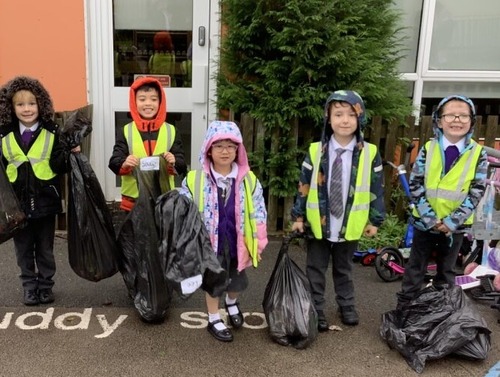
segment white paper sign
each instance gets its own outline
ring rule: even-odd
[[[160,163],[159,156],[153,156],[149,157],[141,158],[140,163],[140,170],[143,171],[159,170],[160,168]]]
[[[189,294],[193,293],[201,286],[202,282],[202,275],[200,274],[198,275],[181,281],[181,290],[183,294]]]

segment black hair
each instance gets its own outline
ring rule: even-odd
[[[135,91],[136,94],[140,90],[148,92],[151,90],[157,91],[155,92],[159,95],[160,95],[160,91],[161,89],[154,83],[145,83],[137,88]]]

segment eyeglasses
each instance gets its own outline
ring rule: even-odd
[[[237,150],[238,146],[233,144],[225,145],[218,144],[216,145],[212,145],[212,149],[213,149],[218,152],[222,152],[222,151],[226,150],[229,152],[234,152]]]
[[[467,123],[471,121],[471,116],[466,114],[455,115],[453,114],[445,114],[441,115],[441,119],[444,119],[445,122],[450,123],[454,122],[457,118],[458,118],[461,123]]]

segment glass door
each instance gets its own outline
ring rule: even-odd
[[[90,47],[91,91],[94,109],[94,133],[98,131],[99,136],[93,135],[92,144],[92,157],[100,160],[104,167],[99,168],[104,180],[106,200],[115,200],[120,198],[120,180],[106,167],[115,141],[115,132],[131,121],[129,110],[129,87],[134,80],[143,76],[151,76],[156,78],[162,83],[167,99],[167,122],[174,125],[182,138],[186,159],[189,166],[196,165],[200,148],[209,116],[208,90],[209,86],[209,54],[210,2],[205,0],[89,0]],[[97,128],[96,119],[101,116],[105,127],[101,129]],[[101,145],[103,151],[95,150],[94,144]]]

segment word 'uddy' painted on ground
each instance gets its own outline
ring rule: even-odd
[[[83,313],[77,312],[70,312],[62,314],[54,318],[54,308],[49,308],[44,312],[39,311],[33,312],[29,312],[18,316],[14,323],[15,326],[22,330],[48,330],[52,321],[55,328],[62,330],[88,330],[92,317],[92,308],[84,308]],[[102,332],[93,336],[97,338],[105,338],[112,334],[125,320],[129,316],[125,315],[121,315],[112,323],[109,322],[105,315],[98,314],[95,316]],[[0,319],[0,330],[8,329],[13,320],[14,312],[6,312]]]

